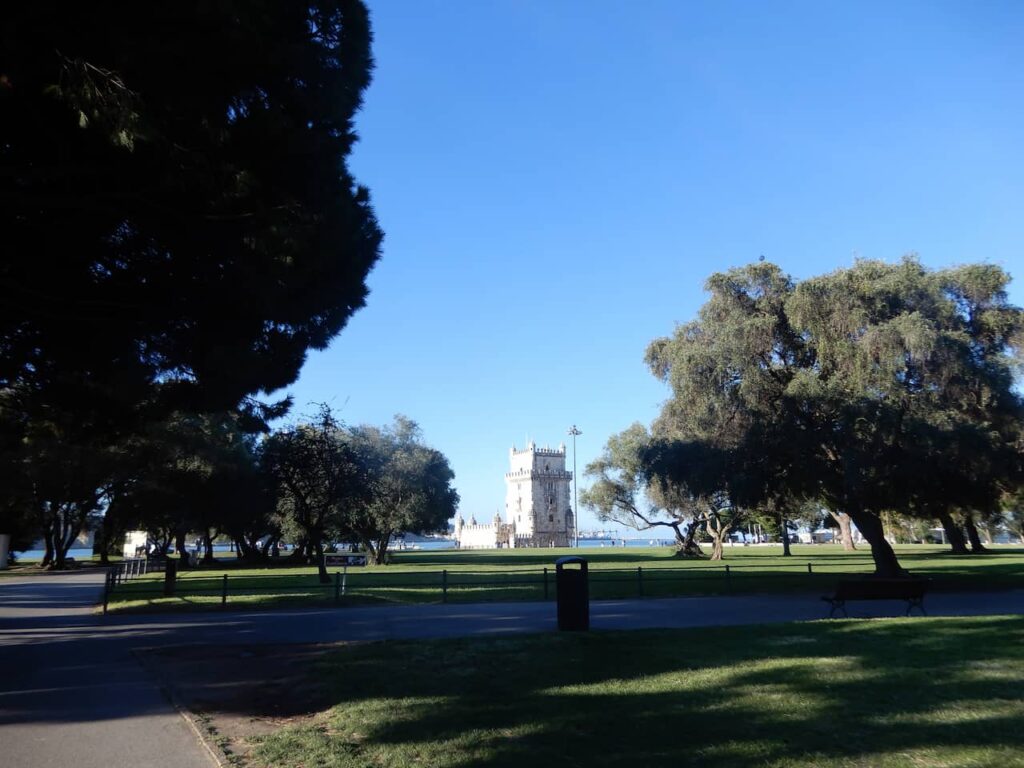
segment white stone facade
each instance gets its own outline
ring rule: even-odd
[[[565,469],[566,452],[564,444],[557,449],[540,448],[531,441],[523,450],[510,449],[510,470],[505,476],[507,488],[505,511],[507,524],[498,512],[491,524],[478,524],[472,517],[468,524],[460,517],[456,518],[455,537],[459,547],[465,549],[511,547],[568,547],[574,538],[574,521],[570,503],[570,485],[573,474]]]
[[[472,516],[467,524],[461,516],[457,517],[455,524],[455,539],[460,549],[491,549],[509,547],[514,547],[516,537],[513,525],[504,524],[499,513],[496,513],[492,523],[480,524]]]

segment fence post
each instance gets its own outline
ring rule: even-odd
[[[641,599],[644,597],[643,582],[642,567],[638,566],[637,569],[637,577],[638,595]]]
[[[228,574],[225,573],[223,576],[222,589],[222,607],[226,607],[227,602],[228,590]]]
[[[347,570],[348,566],[347,561],[343,566],[342,579],[341,589],[341,593],[344,597],[347,591]]]
[[[141,562],[141,571],[142,575],[146,575],[147,571],[148,563],[148,557],[144,556]]]
[[[548,569],[547,567],[543,567],[543,596],[545,601],[549,599]]]
[[[447,569],[442,570],[442,604],[447,602]]]
[[[112,572],[108,571],[104,589],[103,604],[103,615],[107,614],[109,598],[111,590],[112,578]]]
[[[730,592],[732,591],[731,577],[730,572],[730,568],[729,564],[725,564],[725,571],[727,586],[727,591]]]
[[[809,561],[807,564],[807,570],[808,574],[812,574],[812,565]]]
[[[340,602],[340,572],[336,572],[334,580],[334,600],[336,604]]]

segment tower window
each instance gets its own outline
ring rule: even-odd
[[[549,522],[553,522],[554,519],[553,514],[549,514]]]

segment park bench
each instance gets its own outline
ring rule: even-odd
[[[828,618],[833,618],[837,610],[842,609],[844,616],[848,616],[845,605],[847,601],[866,600],[890,600],[901,599],[907,601],[907,610],[906,615],[910,615],[913,608],[917,607],[923,615],[927,615],[923,605],[924,596],[928,583],[928,579],[911,578],[893,579],[864,578],[860,579],[841,580],[833,594],[821,597],[832,606]]]
[[[367,566],[367,555],[364,553],[324,553],[324,561],[325,567],[348,566]]]

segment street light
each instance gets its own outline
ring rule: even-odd
[[[578,484],[576,461],[576,437],[583,434],[574,423],[567,432],[573,439],[573,482],[574,504],[574,545],[577,549],[579,545],[579,525],[578,502],[577,492]]]

